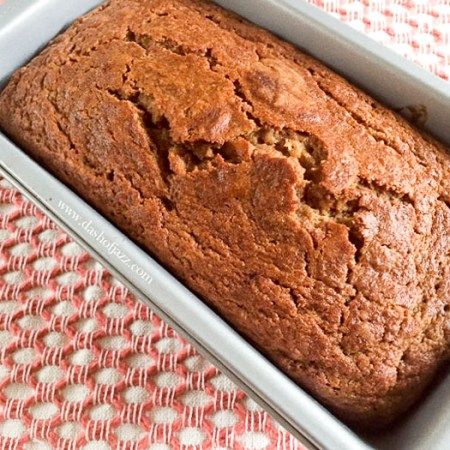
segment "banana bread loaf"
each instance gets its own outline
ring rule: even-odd
[[[0,96],[0,126],[22,147],[144,247],[258,347],[287,374],[346,421],[372,426],[387,423],[409,408],[449,356],[450,316],[450,160],[445,148],[310,57],[268,33],[203,0],[112,0],[79,20],[30,63],[14,75]]]

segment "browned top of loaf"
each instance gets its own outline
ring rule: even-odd
[[[12,137],[149,250],[265,352],[291,376],[344,418],[359,422],[387,421],[411,404],[449,353],[450,245],[450,160],[443,147],[311,58],[269,34],[208,3],[198,0],[114,0],[77,22],[23,70],[18,71],[0,97],[0,124]]]

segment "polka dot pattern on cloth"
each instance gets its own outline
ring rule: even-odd
[[[214,448],[233,449],[302,448],[299,444],[258,407],[249,407],[251,400],[152,312],[133,298],[125,288],[6,181],[0,179],[0,259],[0,448],[44,449],[49,448],[73,449]]]
[[[450,81],[450,0],[306,0],[358,30],[446,80]]]

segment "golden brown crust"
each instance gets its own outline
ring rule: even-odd
[[[394,419],[416,400],[437,369],[449,357],[450,247],[450,158],[443,147],[308,56],[267,33],[209,3],[198,0],[113,0],[76,23],[25,68],[17,72],[0,96],[0,125],[25,149],[133,237],[258,346],[289,375],[347,421],[375,426]]]

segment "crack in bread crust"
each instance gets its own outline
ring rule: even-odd
[[[0,125],[26,150],[93,204],[209,303],[295,380],[349,422],[373,426],[385,424],[409,408],[449,356],[450,290],[450,159],[445,149],[311,58],[286,43],[207,2],[196,0],[114,0],[77,22],[25,68],[19,71],[0,95]]]

